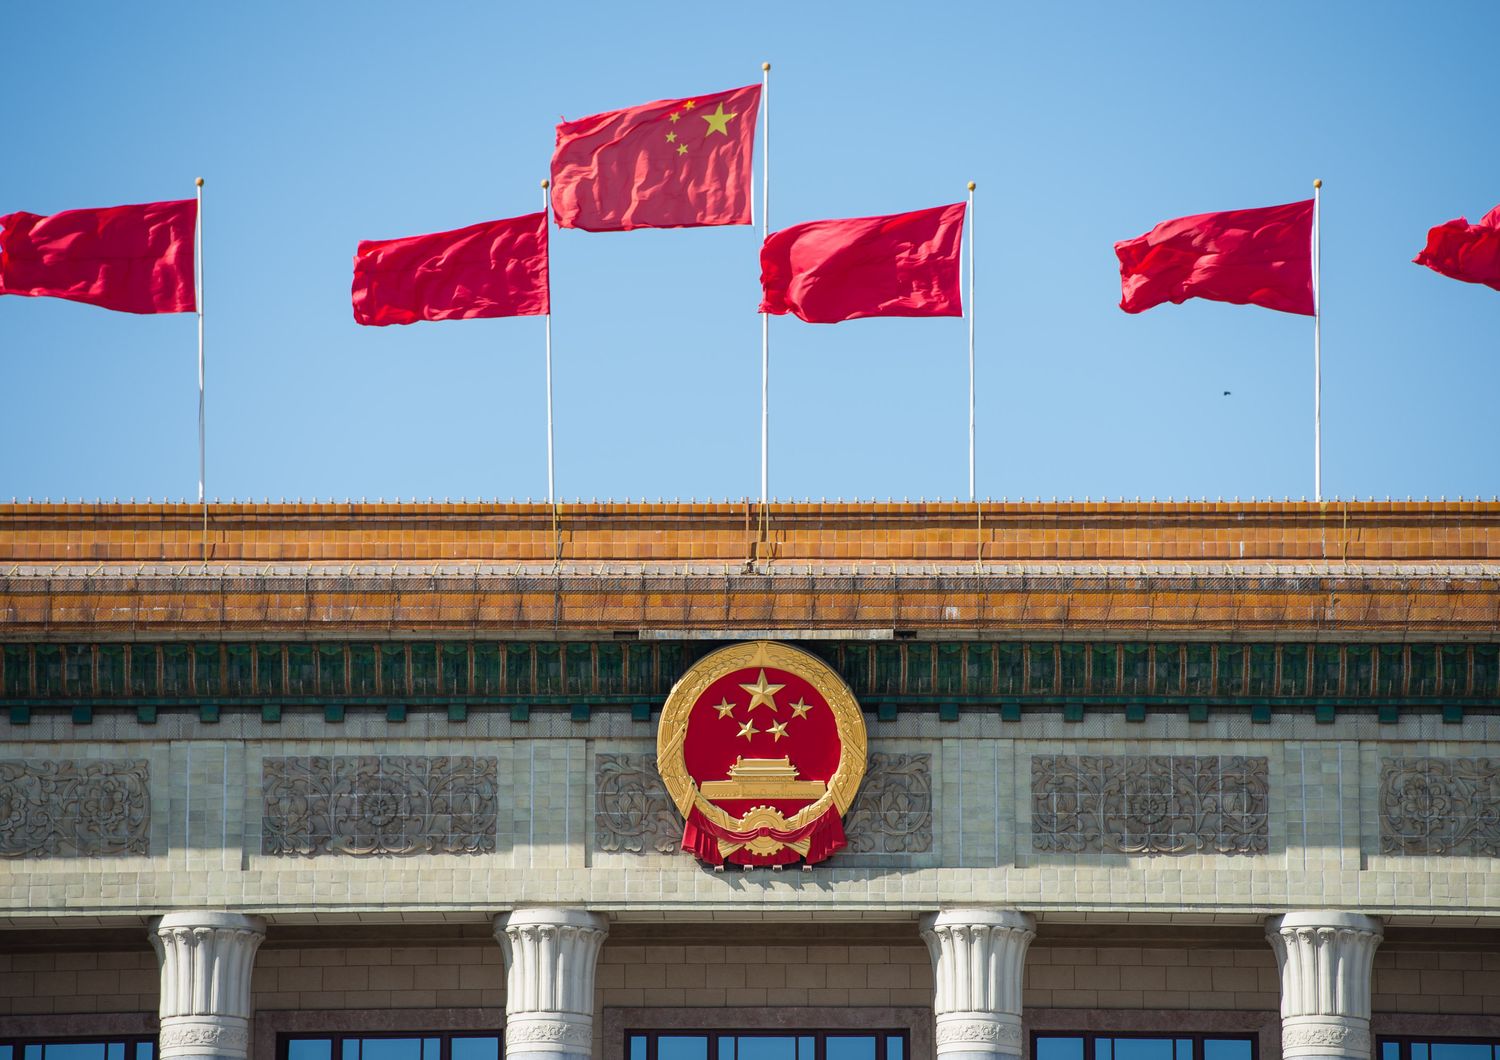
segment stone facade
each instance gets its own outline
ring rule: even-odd
[[[215,507],[209,569],[197,562],[199,513],[173,508],[0,507],[0,1040],[154,1034],[161,1059],[281,1060],[287,1034],[502,1034],[508,1056],[624,1060],[631,1032],[905,1034],[902,1060],[989,1060],[1030,1055],[1032,1033],[1244,1036],[1257,1055],[1369,1059],[1381,1034],[1500,1036],[1500,794],[1500,505],[838,505]],[[848,846],[805,871],[713,870],[680,851],[682,822],[655,773],[656,719],[671,685],[715,644],[750,636],[796,642],[826,660],[860,698],[869,738],[868,772],[844,819]]]

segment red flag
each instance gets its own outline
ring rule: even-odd
[[[1167,301],[1179,304],[1191,297],[1241,304],[1250,304],[1289,313],[1315,315],[1311,254],[1314,199],[1277,206],[1202,214],[1162,222],[1145,235],[1114,244],[1122,274],[1122,310],[1135,314]]]
[[[184,200],[67,211],[46,217],[20,211],[0,218],[0,294],[65,298],[112,310],[142,314],[195,312],[194,267],[194,229],[198,212],[195,200]]]
[[[764,294],[760,311],[777,315],[790,312],[810,323],[831,323],[871,316],[961,316],[960,255],[966,204],[957,204],[888,216],[808,222],[770,234],[760,251]]]
[[[1413,259],[1415,263],[1426,266],[1445,276],[1466,282],[1479,283],[1500,291],[1500,206],[1496,206],[1476,225],[1471,225],[1462,217],[1429,229],[1427,246]]]
[[[551,203],[559,227],[601,231],[752,223],[752,153],[761,86],[751,86],[684,99],[661,101],[559,124],[551,169]]]
[[[508,219],[480,223],[452,231],[385,240],[359,242],[355,258],[352,297],[355,321],[360,324],[378,326],[440,320],[549,314],[548,237],[545,211]]]

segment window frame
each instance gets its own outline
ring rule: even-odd
[[[121,1044],[125,1047],[126,1060],[135,1060],[135,1047],[141,1044],[149,1044],[152,1049],[152,1060],[160,1060],[160,1049],[157,1033],[128,1033],[124,1034],[53,1035],[0,1035],[0,1047],[10,1047],[12,1060],[25,1060],[25,1047],[32,1046],[98,1044],[105,1046],[105,1060],[108,1060],[108,1045]],[[43,1053],[45,1059],[45,1047]]]
[[[1083,1060],[1093,1060],[1096,1054],[1094,1042],[1099,1039],[1125,1039],[1192,1040],[1193,1060],[1205,1060],[1204,1042],[1209,1041],[1247,1041],[1250,1046],[1250,1060],[1259,1060],[1260,1034],[1254,1031],[1237,1032],[1183,1031],[1164,1030],[1154,1031],[1137,1030],[1118,1032],[1095,1030],[1064,1030],[1038,1029],[1029,1033],[1030,1060],[1036,1060],[1038,1038],[1077,1038],[1083,1040]]]
[[[902,1039],[902,1060],[912,1060],[910,1029],[901,1027],[877,1028],[775,1028],[753,1029],[725,1028],[718,1029],[678,1028],[650,1030],[632,1029],[627,1026],[622,1033],[623,1057],[631,1060],[631,1038],[645,1037],[647,1045],[645,1060],[658,1060],[658,1038],[703,1037],[707,1042],[706,1057],[710,1060],[719,1060],[715,1039],[724,1037],[743,1038],[797,1038],[812,1037],[814,1041],[814,1060],[827,1060],[827,1038],[873,1037],[876,1043],[874,1060],[887,1060],[887,1040],[893,1036]]]
[[[426,1030],[408,1029],[370,1032],[347,1031],[279,1031],[276,1035],[276,1060],[289,1060],[290,1045],[295,1041],[330,1041],[330,1060],[342,1060],[344,1051],[342,1043],[349,1040],[367,1041],[371,1040],[422,1039],[439,1039],[439,1060],[452,1060],[452,1040],[456,1038],[495,1038],[498,1043],[498,1060],[505,1059],[505,1034],[503,1025],[499,1028]],[[363,1060],[363,1045],[359,1051]]]
[[[1388,1043],[1398,1045],[1398,1060],[1410,1060],[1412,1044],[1422,1044],[1428,1046],[1428,1060],[1431,1060],[1431,1046],[1436,1044],[1443,1045],[1487,1045],[1491,1047],[1492,1058],[1496,1057],[1497,1052],[1500,1048],[1500,1034],[1493,1036],[1439,1035],[1415,1034],[1376,1034],[1371,1060],[1381,1060],[1384,1045]]]

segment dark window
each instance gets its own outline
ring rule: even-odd
[[[1156,695],[1174,695],[1179,693],[1181,682],[1181,651],[1176,644],[1159,644],[1155,646],[1155,674],[1154,689]]]
[[[1032,1055],[1035,1060],[1255,1060],[1257,1050],[1255,1035],[1145,1034],[1113,1035],[1088,1032],[1068,1033],[1034,1033]]]
[[[469,690],[469,647],[467,643],[443,643],[441,650],[441,674],[442,690],[446,695],[467,694]]]
[[[1060,691],[1064,694],[1076,695],[1087,693],[1087,645],[1069,642],[1059,645]]]
[[[1049,694],[1054,691],[1056,676],[1056,655],[1053,645],[1048,643],[1031,643],[1028,648],[1028,690],[1035,694]]]
[[[197,695],[217,695],[220,691],[220,646],[216,643],[196,645],[194,651],[194,688]]]
[[[346,689],[346,665],[344,645],[340,643],[325,643],[319,646],[318,659],[319,674],[318,678],[320,695],[328,696],[344,695]]]
[[[1217,683],[1218,694],[1236,696],[1245,694],[1245,668],[1248,654],[1244,645],[1221,645],[1218,650]]]
[[[477,1032],[410,1032],[365,1036],[332,1034],[326,1035],[308,1034],[284,1035],[279,1038],[278,1060],[499,1060],[501,1053],[501,1036],[497,1030],[493,1033]]]
[[[1213,692],[1213,646],[1205,643],[1194,643],[1186,646],[1185,691],[1191,695],[1207,695]]]
[[[874,690],[878,693],[899,693],[901,689],[901,667],[902,663],[901,646],[896,644],[878,644],[875,649],[875,681]]]
[[[410,691],[412,695],[425,696],[435,695],[438,690],[438,659],[439,645],[435,643],[420,642],[410,645]],[[399,692],[386,693],[400,695],[405,694],[404,690]]]
[[[1092,694],[1114,694],[1117,687],[1117,662],[1118,654],[1116,646],[1112,644],[1093,644],[1090,650],[1090,676],[1089,689]]]
[[[992,691],[993,683],[993,663],[990,645],[983,643],[972,643],[967,646],[966,657],[966,691],[971,695],[988,693]]]
[[[162,647],[162,694],[169,696],[183,696],[191,694],[191,669],[192,663],[190,646],[183,643],[168,643]]]
[[[1278,694],[1282,696],[1300,696],[1306,694],[1310,658],[1309,645],[1287,645],[1282,647],[1281,658],[1280,681]]]
[[[631,1031],[626,1033],[626,1053],[628,1060],[907,1060],[909,1054],[906,1031],[872,1029],[864,1032],[785,1030],[772,1032],[730,1031],[677,1032],[665,1033]]]

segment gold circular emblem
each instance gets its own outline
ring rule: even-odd
[[[867,738],[863,715],[853,694],[836,671],[815,655],[782,643],[759,641],[722,647],[695,663],[674,686],[665,702],[658,731],[658,768],[667,791],[690,826],[699,819],[720,838],[721,850],[733,851],[736,842],[755,855],[768,858],[786,846],[807,858],[807,842],[801,837],[831,812],[842,818],[856,795],[867,765]]]

